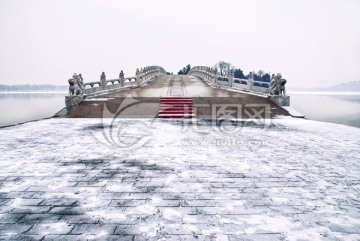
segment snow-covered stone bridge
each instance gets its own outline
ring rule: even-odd
[[[66,97],[67,108],[57,114],[58,116],[75,117],[112,117],[116,115],[119,118],[201,118],[212,119],[216,118],[216,109],[221,107],[236,112],[234,118],[239,119],[259,117],[266,119],[279,115],[292,115],[289,111],[289,96],[283,95],[270,95],[270,83],[253,80],[251,76],[247,79],[237,79],[231,75],[227,77],[219,77],[213,69],[204,66],[193,67],[188,75],[168,75],[163,68],[156,66],[150,66],[136,71],[136,76],[125,78],[122,70],[118,79],[107,80],[105,73],[102,73],[100,81],[83,83],[81,75],[75,75],[69,80],[71,96]]]
[[[203,76],[203,81],[197,76],[181,76],[159,75],[154,79],[133,88],[129,85],[142,78],[120,78],[120,83],[112,82],[113,88],[120,84],[121,91],[97,93],[88,98],[69,100],[68,103],[81,103],[60,111],[59,116],[76,118],[53,118],[0,129],[0,240],[202,240],[360,240],[360,156],[360,129],[344,126],[290,117],[288,112],[261,94],[226,89],[211,85],[211,75]],[[94,87],[98,82],[92,84],[92,88],[102,88],[109,83],[103,79],[102,85]],[[161,69],[147,69],[148,76]],[[178,119],[156,118],[174,116]]]

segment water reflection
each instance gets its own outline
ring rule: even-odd
[[[4,126],[34,120],[50,117],[52,116],[65,106],[64,96],[67,94],[63,93],[10,93],[0,93],[0,126]]]
[[[356,103],[360,104],[360,94],[359,96],[353,95],[355,96],[351,95],[338,95],[340,96],[335,95],[331,97],[341,100],[350,102],[355,103]]]
[[[305,115],[307,118],[317,120],[348,125],[358,127],[360,127],[360,95],[319,95],[301,94],[291,93],[291,106]]]
[[[63,97],[67,94],[65,93],[5,93],[7,92],[3,93],[0,92],[0,100],[7,99],[40,99],[55,98],[61,96]]]

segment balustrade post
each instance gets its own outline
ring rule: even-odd
[[[102,90],[106,90],[107,86],[106,77],[105,72],[102,72],[101,77],[100,75],[101,88]]]
[[[142,70],[137,69],[136,72],[136,81],[138,86],[140,86],[141,81],[142,77]]]
[[[248,91],[252,91],[253,83],[254,83],[253,74],[251,71],[248,77],[247,84],[247,89]]]
[[[125,85],[125,80],[123,71],[122,69],[119,75],[119,76],[121,87],[124,87]]]
[[[229,86],[232,87],[233,87],[234,76],[234,72],[231,68],[229,75]]]
[[[217,68],[215,68],[214,71],[214,84],[217,84],[218,75],[217,72]]]

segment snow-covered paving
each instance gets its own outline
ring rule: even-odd
[[[41,240],[215,240],[360,240],[360,129],[339,125],[300,119],[285,118],[272,120],[268,124],[240,123],[240,127],[226,126],[214,126],[208,122],[201,122],[197,125],[186,122],[172,120],[120,119],[114,121],[97,119],[51,119],[0,129],[0,239]]]

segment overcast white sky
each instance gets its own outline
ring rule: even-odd
[[[310,86],[317,87],[330,85],[353,80],[360,80],[360,0],[171,0],[0,0],[0,84],[20,84],[24,83],[39,84],[47,83],[64,85],[74,72],[83,74],[85,82],[98,80],[102,71],[105,71],[108,79],[117,77],[122,68],[127,76],[133,76],[136,68],[151,65],[159,65],[171,72],[176,72],[187,64],[213,66],[218,60],[225,60],[247,72],[260,69],[276,73],[281,72],[291,86],[299,87]]]

